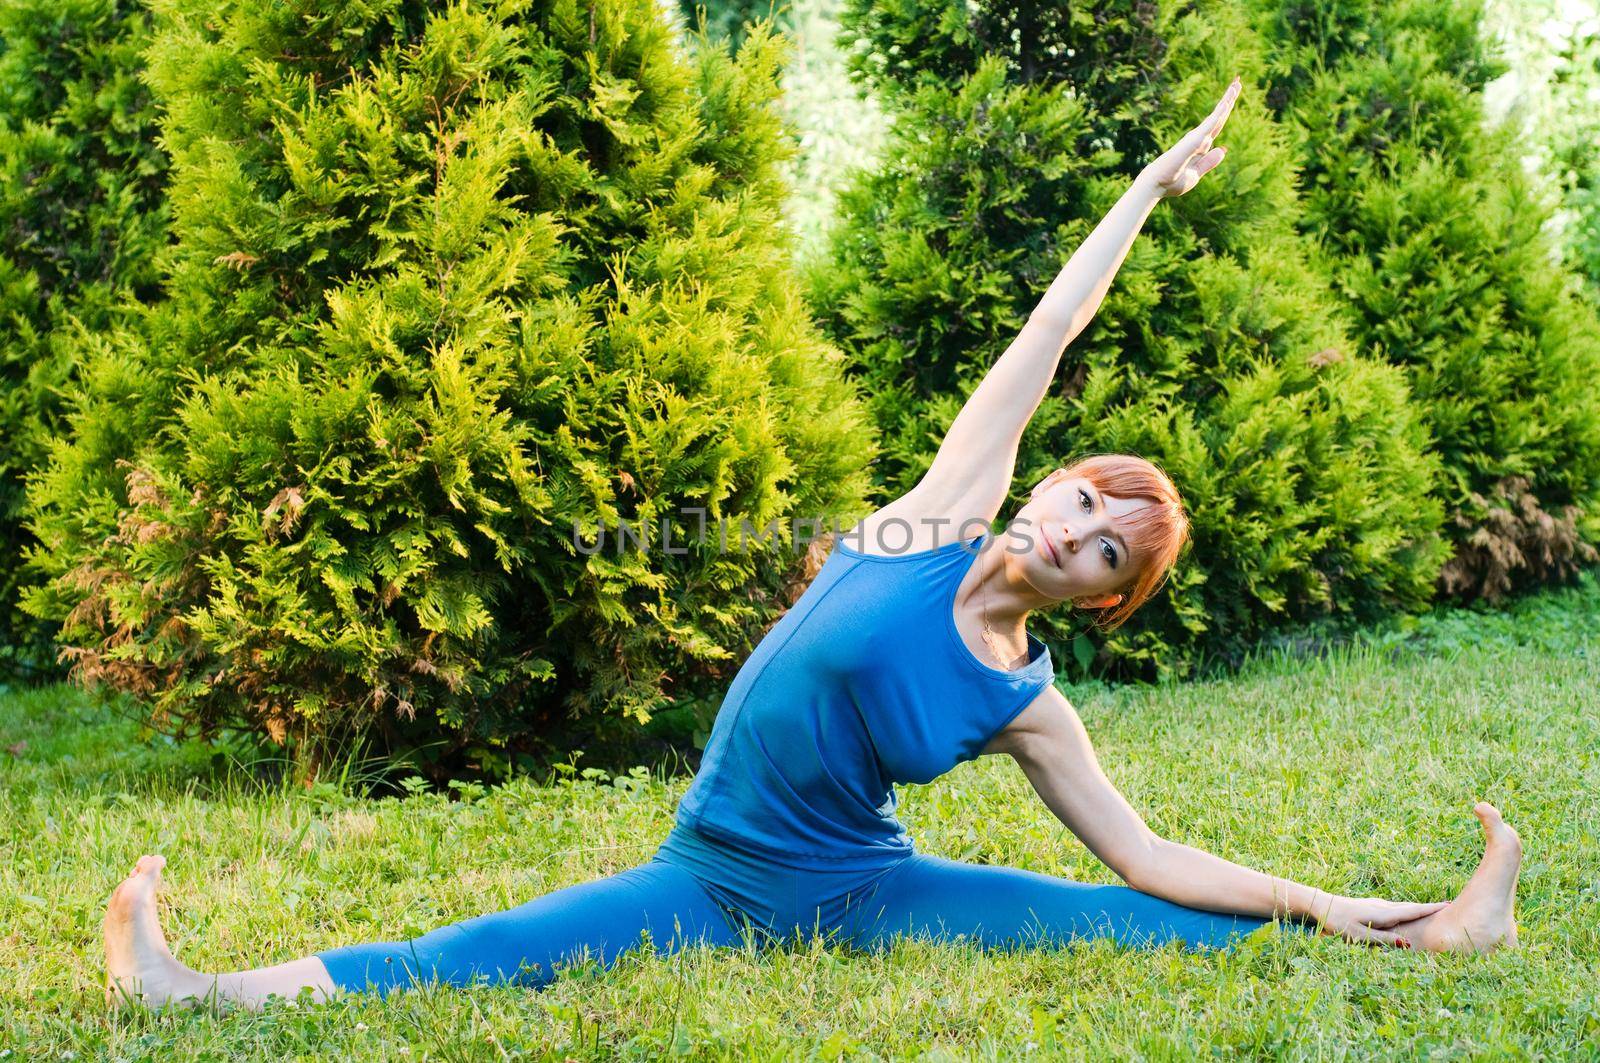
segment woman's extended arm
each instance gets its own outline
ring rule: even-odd
[[[1058,690],[1051,687],[1010,725],[986,752],[1006,752],[1016,759],[1049,809],[1116,873],[1136,889],[1188,907],[1262,917],[1311,917],[1329,931],[1357,941],[1397,944],[1397,936],[1386,928],[1425,917],[1447,906],[1445,902],[1422,904],[1340,896],[1240,866],[1206,852],[1157,837],[1102,772],[1087,734],[1072,707]]]
[[[1047,392],[1066,346],[1090,323],[1149,213],[1160,199],[1186,192],[1222,160],[1226,149],[1212,146],[1241,90],[1236,78],[1208,117],[1159,158],[1147,166],[1066,263],[1033,310],[1022,330],[986,373],[953,422],[917,491],[940,500],[945,508],[993,516],[1002,504],[1011,481],[1021,434]]]

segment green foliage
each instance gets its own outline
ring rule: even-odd
[[[23,519],[25,477],[42,462],[48,436],[63,429],[63,393],[76,375],[76,328],[102,329],[127,312],[126,302],[153,298],[159,289],[154,257],[165,241],[165,158],[156,143],[156,113],[148,91],[139,79],[140,51],[148,37],[148,16],[133,0],[14,0],[0,7],[0,426],[0,640],[0,673],[50,671],[54,665],[49,628],[19,608],[24,548],[33,544]]]
[[[790,5],[769,0],[679,0],[680,17],[685,26],[696,31],[702,30],[709,39],[736,47],[743,43],[750,25],[786,12]]]
[[[1368,359],[1346,335],[1338,303],[1320,280],[1299,233],[1290,144],[1261,105],[1259,91],[1248,91],[1227,128],[1229,155],[1217,178],[1154,211],[1093,323],[1065,352],[1058,378],[1023,437],[1017,465],[1019,493],[1080,453],[1112,451],[1142,453],[1171,472],[1194,516],[1194,547],[1163,594],[1108,640],[1090,642],[1065,615],[1039,617],[1066,660],[1120,674],[1183,673],[1208,656],[1234,658],[1266,629],[1321,614],[1363,616],[1425,602],[1444,556],[1436,532],[1442,512],[1427,496],[1435,468],[1398,371]],[[908,489],[922,476],[965,397],[1015,335],[1049,283],[1155,150],[1175,139],[1209,109],[1235,70],[1249,78],[1264,66],[1259,44],[1229,6],[1102,4],[1093,13],[1038,5],[925,5],[857,0],[847,21],[865,54],[858,67],[885,89],[896,113],[884,164],[847,190],[831,258],[813,270],[814,300],[837,340],[852,351],[885,442],[877,482],[888,495]]]
[[[157,721],[205,732],[245,725],[314,749],[356,735],[395,750],[433,742],[491,772],[574,717],[615,731],[717,681],[781,606],[793,549],[781,540],[723,552],[679,507],[759,528],[794,515],[843,514],[860,504],[871,447],[852,391],[809,319],[789,272],[778,166],[790,149],[774,107],[782,41],[756,31],[735,58],[709,45],[684,52],[651,0],[427,4],[164,0],[149,62],[171,153],[174,250],[167,263],[167,301],[141,325],[97,336],[72,423],[36,493],[42,584],[27,600],[37,614],[57,618],[80,678],[139,695]],[[617,548],[622,523],[672,530],[673,550]]]
[[[835,213],[836,188],[850,169],[872,164],[880,146],[883,121],[875,99],[852,83],[838,29],[843,0],[789,0],[770,4],[763,0],[734,0],[724,3],[700,4],[692,0],[683,0],[682,23],[695,27],[704,13],[708,37],[716,41],[742,42],[748,24],[767,19],[793,44],[781,76],[781,110],[800,140],[799,149],[783,168],[789,189],[785,214],[795,235],[795,253],[798,259],[818,252]]]
[[[1360,346],[1406,369],[1443,466],[1436,493],[1445,506],[1454,555],[1442,573],[1441,590],[1466,598],[1489,598],[1572,575],[1600,542],[1600,320],[1576,293],[1576,279],[1558,264],[1545,230],[1550,213],[1519,164],[1510,130],[1484,128],[1480,90],[1502,70],[1482,40],[1479,6],[1421,0],[1398,3],[1297,1],[1267,8],[1274,54],[1271,99],[1297,132],[1305,193],[1304,227],[1321,245],[1336,290],[1354,313],[1354,334]]]
[[[1149,118],[1163,102],[1167,85],[1168,42],[1164,29],[1175,8],[1141,0],[1085,5],[1028,2],[1013,4],[959,0],[849,0],[841,21],[853,73],[886,94],[910,90],[921,83],[948,84],[973,75],[988,58],[1001,59],[1011,81],[1072,94],[1088,102],[1102,118],[1078,148],[1087,152],[1112,147],[1130,159],[1158,149]]]
[[[1600,294],[1600,105],[1600,8],[1590,0],[1486,0],[1483,29],[1509,69],[1486,87],[1485,96],[1492,114],[1507,119],[1518,132],[1525,160],[1555,207],[1551,225],[1572,266],[1586,276],[1592,292]]]

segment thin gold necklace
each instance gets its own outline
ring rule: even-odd
[[[1007,666],[1008,662],[1020,654],[1013,654],[1009,656],[998,645],[997,640],[992,630],[988,605],[987,584],[987,578],[981,583],[981,595],[983,603],[983,611],[984,627],[981,637],[985,645],[989,648],[995,659],[1001,663],[1003,669],[1008,670]]]

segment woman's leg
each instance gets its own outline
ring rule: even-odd
[[[271,995],[292,998],[306,988],[320,1001],[341,990],[389,989],[434,980],[457,986],[481,979],[542,986],[555,978],[557,965],[590,956],[608,967],[648,930],[653,947],[663,954],[694,943],[732,944],[740,940],[737,927],[688,872],[660,861],[549,893],[510,910],[485,915],[435,930],[413,940],[352,945],[271,967],[217,975],[199,973],[177,962],[167,947],[156,915],[155,894],[164,858],[145,856],[112,896],[105,922],[108,993],[114,1000],[140,1000],[149,1005],[215,997],[258,1008]]]
[[[1129,946],[1158,946],[1175,940],[1190,948],[1225,947],[1269,920],[1190,909],[1123,886],[1085,884],[1012,867],[969,864],[917,853],[886,874],[854,909],[848,933],[862,948],[886,945],[896,934],[950,941],[960,935],[985,947],[1059,945],[1073,940],[1106,937]]]

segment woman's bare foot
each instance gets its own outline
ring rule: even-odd
[[[142,856],[131,873],[115,890],[108,905],[103,925],[107,972],[107,999],[110,1004],[142,1003],[153,1008],[169,1002],[187,1003],[210,992],[213,980],[180,964],[169,950],[159,924],[155,898],[165,860],[158,856]]]
[[[1486,840],[1485,853],[1477,869],[1456,899],[1446,908],[1416,925],[1418,932],[1410,937],[1423,948],[1432,951],[1487,952],[1500,947],[1516,947],[1518,943],[1514,918],[1515,892],[1523,848],[1517,832],[1505,822],[1493,804],[1479,802],[1473,810],[1482,824]]]

